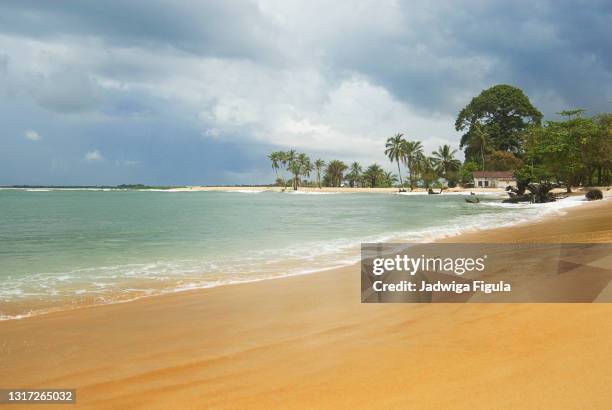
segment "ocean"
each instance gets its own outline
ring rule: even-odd
[[[320,193],[284,193],[259,191],[203,192],[127,191],[113,190],[43,190],[1,189],[0,194],[0,320],[13,319],[52,311],[106,303],[120,302],[157,294],[310,273],[354,263],[359,260],[359,247],[362,242],[423,242],[463,232],[502,226],[537,218],[581,203],[576,197],[545,205],[502,205],[500,196],[481,196],[481,204],[468,204],[460,194],[427,195],[419,194]]]

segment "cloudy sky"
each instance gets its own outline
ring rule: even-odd
[[[458,146],[458,135],[452,127],[458,111],[483,89],[500,82],[520,86],[549,119],[564,108],[583,107],[591,114],[612,110],[612,3],[608,1],[386,1],[294,1],[290,0],[224,1],[51,1],[3,0],[0,5],[0,184],[231,184],[271,182],[273,174],[265,155],[271,150],[295,148],[317,158],[379,163],[393,170],[383,154],[385,138],[397,132],[424,142],[427,152],[444,143]]]

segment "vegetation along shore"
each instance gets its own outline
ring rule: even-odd
[[[386,139],[385,154],[397,169],[397,174],[385,170],[377,163],[365,166],[357,162],[348,164],[338,159],[312,161],[308,155],[293,150],[272,152],[269,156],[276,177],[275,186],[296,190],[302,187],[328,187],[375,188],[394,187],[403,190],[462,187],[471,188],[474,182],[473,173],[477,171],[509,171],[514,175],[517,187],[512,194],[516,200],[532,200],[542,191],[545,199],[555,199],[546,195],[551,189],[561,187],[571,192],[572,187],[609,186],[612,179],[612,113],[604,113],[589,117],[585,116],[585,110],[575,109],[559,112],[560,120],[544,120],[542,114],[531,102],[521,89],[503,83],[484,90],[459,112],[455,124],[455,130],[463,132],[457,149],[444,144],[429,155],[424,152],[423,143],[400,132]],[[456,158],[458,148],[464,151],[464,162]],[[533,193],[525,195],[526,189]]]

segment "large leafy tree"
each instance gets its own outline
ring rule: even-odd
[[[593,185],[596,177],[596,184],[600,186],[609,185],[612,181],[612,113],[599,114],[592,119],[598,130],[592,141],[586,151],[587,164],[588,168],[588,181],[589,185]]]
[[[590,153],[597,149],[599,141],[598,137],[600,131],[592,119],[582,117],[582,110],[573,110],[558,113],[567,119],[563,121],[547,121],[544,127],[534,127],[525,134],[525,143],[527,164],[518,175],[523,179],[534,181],[550,181],[565,184],[569,193],[572,187],[589,181],[589,173]]]
[[[394,136],[388,138],[385,147],[385,153],[392,163],[394,160],[397,164],[399,178],[401,186],[403,184],[400,167],[400,161],[404,158],[405,154],[406,141],[403,139],[403,134],[399,133]]]
[[[487,163],[487,169],[491,171],[513,171],[518,169],[523,166],[523,161],[515,156],[513,153],[505,151],[494,151],[488,156]]]
[[[461,141],[461,148],[468,147],[478,129],[479,123],[483,130],[489,136],[493,149],[517,153],[521,151],[521,135],[530,124],[540,124],[542,119],[542,113],[532,105],[529,99],[521,89],[509,85],[501,84],[482,91],[478,96],[473,98],[469,104],[460,111],[455,123],[456,131],[464,131]],[[474,159],[474,152],[468,149],[466,153],[466,159]]]

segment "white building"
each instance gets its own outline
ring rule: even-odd
[[[474,186],[476,188],[505,188],[508,186],[516,186],[516,180],[512,171],[477,171],[473,172]]]

